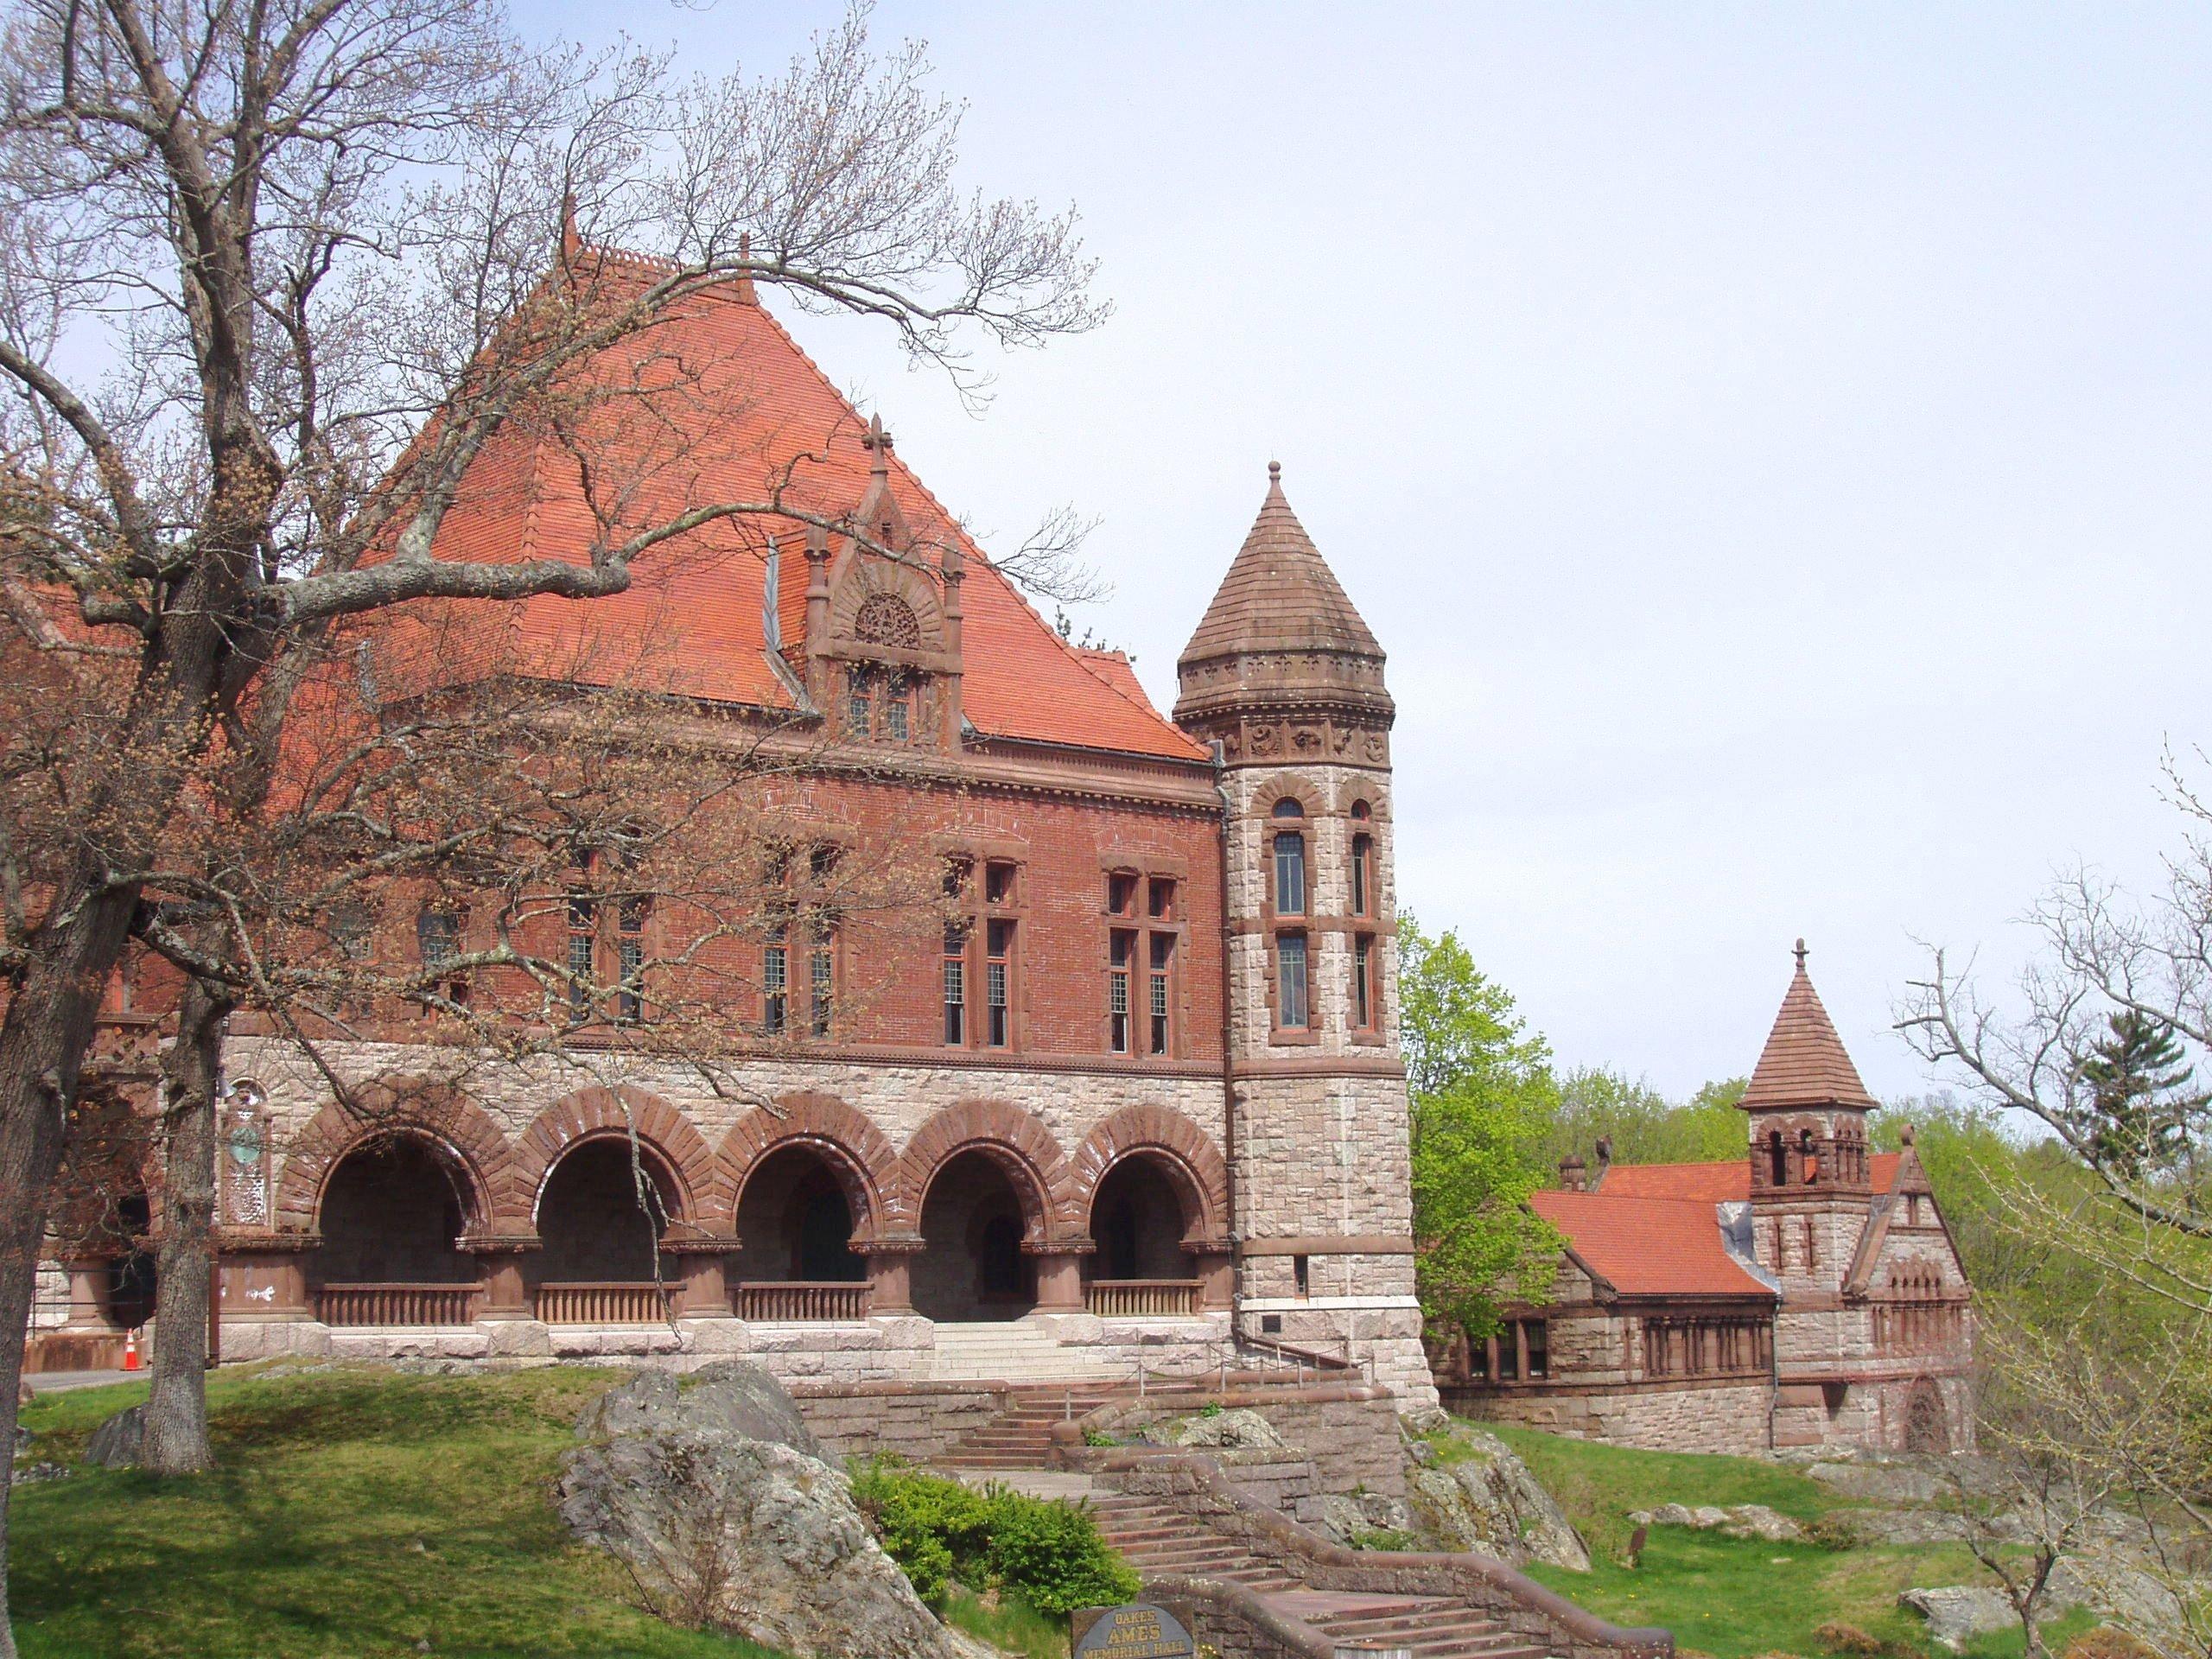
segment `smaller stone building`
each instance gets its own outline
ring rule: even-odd
[[[1550,1300],[1510,1308],[1500,1333],[1434,1357],[1448,1402],[1478,1414],[1589,1438],[1661,1449],[1733,1452],[1828,1446],[1923,1451],[1963,1449],[1972,1436],[1967,1389],[1974,1339],[1968,1282],[1908,1132],[1900,1153],[1870,1154],[1866,1116],[1875,1107],[1806,974],[1802,940],[1794,978],[1740,1105],[1749,1118],[1746,1158],[1726,1162],[1610,1166],[1602,1143],[1594,1179],[1579,1158],[1563,1161],[1560,1188],[1535,1193],[1530,1205],[1566,1238]]]

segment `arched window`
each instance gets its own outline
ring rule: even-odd
[[[1819,1160],[1813,1130],[1808,1127],[1800,1130],[1800,1160],[1803,1182],[1808,1185],[1815,1184],[1819,1179]]]
[[[1287,797],[1278,800],[1272,810],[1272,817],[1277,819],[1298,819],[1304,816],[1302,804],[1296,798]]]
[[[1779,1187],[1788,1185],[1788,1168],[1786,1150],[1782,1133],[1777,1129],[1770,1132],[1769,1140],[1770,1170],[1770,1185]]]
[[[1374,915],[1374,850],[1372,836],[1365,834],[1354,834],[1351,843],[1351,910],[1354,916],[1367,917]]]

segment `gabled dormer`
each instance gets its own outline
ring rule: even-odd
[[[861,441],[872,454],[870,483],[847,519],[853,530],[842,537],[815,530],[804,543],[807,576],[804,652],[809,694],[839,741],[888,748],[954,752],[960,747],[963,557],[957,538],[918,535],[891,486],[888,463],[892,441],[878,417]]]

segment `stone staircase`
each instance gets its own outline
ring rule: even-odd
[[[1329,1591],[1309,1588],[1293,1568],[1258,1554],[1237,1539],[1217,1531],[1202,1519],[1141,1497],[1100,1490],[1089,1478],[1058,1466],[1051,1433],[1054,1424],[1135,1394],[1135,1384],[1093,1381],[1017,1388],[999,1415],[969,1433],[936,1462],[949,1472],[974,1482],[999,1480],[1033,1495],[1087,1500],[1106,1538],[1146,1580],[1200,1579],[1240,1585],[1279,1614],[1303,1624],[1332,1642],[1407,1649],[1421,1659],[1544,1659],[1546,1649],[1506,1630],[1480,1611],[1451,1597]]]
[[[1104,1383],[1128,1375],[1128,1366],[1108,1363],[1091,1348],[1060,1344],[1049,1332],[1022,1319],[985,1323],[940,1323],[936,1326],[928,1375],[936,1381],[1002,1380],[1028,1383],[1048,1382]]]

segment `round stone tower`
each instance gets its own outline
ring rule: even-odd
[[[1257,520],[1179,660],[1176,722],[1218,749],[1225,807],[1231,1164],[1239,1267],[1239,1325],[1249,1335],[1351,1357],[1411,1402],[1434,1402],[1414,1293],[1408,1096],[1396,1005],[1395,869],[1389,736],[1395,709],[1383,682],[1384,653],[1291,510],[1274,464]]]

